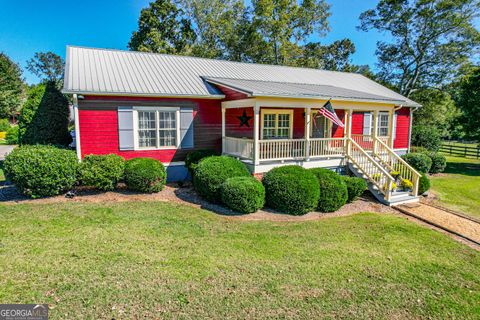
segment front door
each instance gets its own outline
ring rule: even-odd
[[[312,112],[311,119],[311,138],[327,138],[328,136],[328,123],[327,119],[323,116],[316,116],[316,112]]]

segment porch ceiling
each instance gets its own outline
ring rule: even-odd
[[[293,83],[266,81],[235,79],[210,77],[204,79],[210,83],[225,86],[237,91],[245,93],[253,97],[275,97],[298,98],[305,98],[328,99],[357,101],[368,102],[380,102],[410,106],[413,101],[406,100],[392,99],[392,98],[334,86],[297,83]]]

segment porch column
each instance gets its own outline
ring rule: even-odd
[[[310,134],[311,114],[311,107],[307,107],[306,109],[305,107],[305,126],[304,130],[305,146],[305,157],[306,161],[310,161]]]
[[[378,130],[378,110],[375,110],[373,113],[373,128],[372,132],[373,140],[373,151],[374,155],[376,153],[377,145],[376,138],[377,140]]]
[[[225,125],[226,117],[226,108],[222,106],[221,110],[222,118],[221,123],[222,121],[222,153],[224,153],[226,148],[226,142],[225,138],[226,134],[226,123]]]
[[[394,106],[393,108],[389,110],[389,122],[388,131],[389,135],[388,146],[393,149],[394,136],[393,135],[394,116]]]
[[[260,120],[260,107],[256,103],[254,107],[253,106],[254,112],[254,131],[253,129],[254,138],[253,136],[254,146],[253,159],[254,165],[258,165],[259,163],[260,155],[259,140]]]
[[[353,111],[352,109],[346,109],[345,112],[345,121],[344,136],[346,139],[346,151],[347,155],[350,155],[351,153],[351,146],[350,142],[351,134],[351,128],[352,122],[351,122]]]

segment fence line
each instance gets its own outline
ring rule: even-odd
[[[448,144],[443,143],[441,146],[440,151],[449,155],[468,157],[474,157],[478,159],[480,158],[480,147],[471,147]]]

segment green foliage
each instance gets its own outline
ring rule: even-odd
[[[123,178],[124,172],[125,162],[123,158],[114,154],[110,154],[106,155],[89,155],[85,156],[80,165],[80,180],[83,185],[95,187],[96,189],[105,191],[114,190],[118,182]]]
[[[27,120],[21,127],[25,128],[25,132],[22,136],[22,143],[27,144],[50,144],[67,146],[71,141],[71,137],[68,130],[69,116],[68,100],[65,97],[57,88],[55,82],[48,82],[38,108],[33,112],[34,106],[28,110],[29,114],[21,117],[26,119],[30,119],[31,115],[30,110],[34,113],[29,124]],[[34,103],[41,91],[40,87],[35,93],[35,98],[32,98],[32,104]]]
[[[162,163],[156,159],[146,158],[134,158],[126,162],[125,165],[124,179],[128,189],[141,192],[152,193],[161,191],[164,187],[166,183],[166,170]]]
[[[422,174],[419,180],[418,194],[421,195],[428,191],[430,188],[430,181],[426,174]]]
[[[313,173],[299,166],[292,165],[275,168],[265,174],[262,181],[265,187],[266,197],[266,202],[268,206],[281,212],[296,215],[302,215],[315,209],[318,203],[319,196],[320,192],[318,180]]]
[[[17,126],[12,126],[7,130],[6,134],[6,138],[5,139],[7,144],[11,145],[15,145],[19,143],[19,127]]]
[[[22,193],[33,198],[57,195],[71,188],[76,181],[78,164],[75,152],[50,146],[37,146],[23,146],[15,148],[6,158],[4,162],[4,169],[7,177],[16,187]]]
[[[253,177],[234,177],[226,180],[221,186],[220,193],[222,202],[231,209],[241,213],[252,213],[263,207],[265,202],[265,189],[262,183]]]
[[[149,4],[149,7],[142,9],[138,23],[138,31],[133,32],[132,36],[128,45],[131,50],[149,52],[175,54],[188,53],[196,37],[190,21],[184,14],[183,10],[170,0],[155,0]]]
[[[461,81],[459,87],[458,99],[457,104],[462,113],[460,120],[467,138],[474,140],[480,141],[480,125],[479,121],[480,109],[480,67],[475,67],[472,72],[464,77]]]
[[[410,153],[400,156],[410,165],[415,169],[421,173],[428,173],[432,165],[432,161],[429,156],[423,153]]]
[[[28,144],[29,142],[34,140],[33,133],[34,135],[34,128],[29,128],[45,93],[46,85],[42,83],[37,85],[33,85],[28,89],[27,94],[27,98],[21,109],[19,119],[18,117],[19,133],[20,144]]]
[[[347,186],[348,196],[347,202],[352,202],[355,200],[366,191],[368,187],[367,183],[364,179],[356,177],[342,176],[342,178]]]
[[[199,194],[207,200],[214,203],[219,203],[221,198],[220,193],[220,187],[228,178],[245,176],[246,177],[250,176],[250,173],[244,164],[240,161],[228,156],[212,156],[203,159],[199,162],[195,170],[193,178],[193,183],[196,190]]]
[[[432,160],[432,164],[429,173],[433,174],[442,172],[445,170],[447,163],[446,157],[443,155],[439,153],[429,152],[424,153]]]
[[[400,93],[408,97],[417,89],[421,87],[437,87],[454,77],[456,73],[473,55],[478,46],[480,39],[479,32],[474,23],[480,8],[478,0],[422,0],[404,1],[380,0],[374,9],[362,13],[360,17],[361,23],[360,28],[364,31],[375,29],[380,32],[386,32],[392,40],[388,43],[383,41],[378,42],[377,47],[378,64],[380,68],[380,76],[382,80],[394,83]]]
[[[9,119],[0,119],[0,132],[6,132],[11,126],[8,120]]]
[[[418,153],[424,153],[429,152],[425,147],[413,146],[411,148],[411,152]]]
[[[214,150],[206,149],[202,149],[204,150],[198,150],[188,153],[185,159],[185,166],[189,171],[192,177],[193,177],[194,171],[199,162],[204,158],[211,156],[218,155],[218,154],[219,153]]]
[[[27,69],[32,73],[44,81],[48,81],[55,82],[60,88],[63,80],[65,61],[61,57],[56,54],[52,52],[36,52],[33,59],[27,60]]]
[[[7,118],[13,115],[19,109],[21,102],[21,96],[23,89],[22,73],[20,67],[16,64],[4,53],[0,52],[0,118]]]
[[[340,175],[330,170],[322,168],[314,168],[308,170],[311,172],[318,178],[320,194],[317,208],[320,212],[331,212],[335,211],[339,209],[347,202],[348,198],[348,191],[347,186],[345,182]]]
[[[337,71],[361,71],[359,70],[351,70],[355,67],[349,64],[351,55],[355,53],[355,44],[349,39],[341,39],[329,45],[322,45],[319,43],[308,43],[303,47],[302,54],[294,64],[295,66],[328,70]]]
[[[435,152],[439,150],[441,145],[442,140],[441,135],[439,131],[436,127],[432,126],[424,126],[421,125],[417,126],[413,126],[412,133],[412,139],[411,143],[416,146],[420,147],[424,147],[426,149],[430,151],[434,151]]]
[[[397,179],[400,175],[401,173],[398,171],[394,171],[396,170],[392,171],[391,170],[390,175],[395,179]]]

